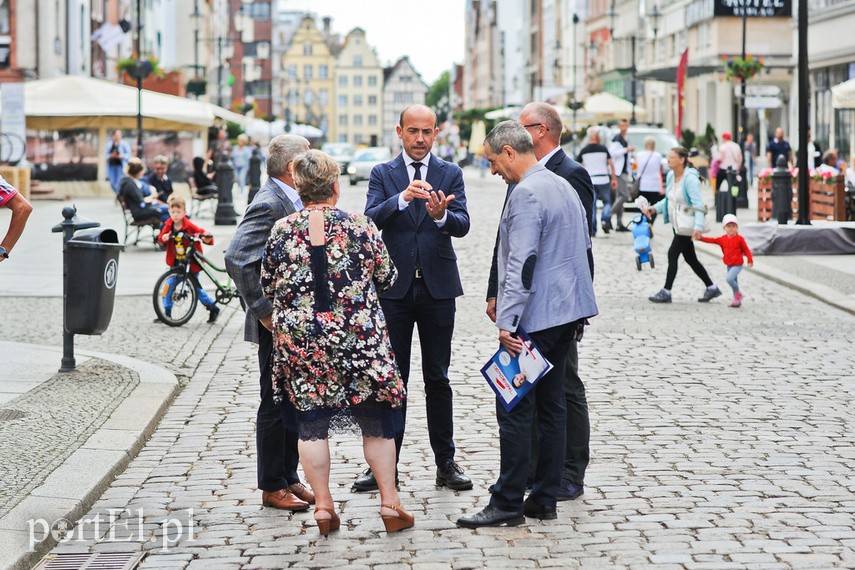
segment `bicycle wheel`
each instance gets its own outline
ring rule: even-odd
[[[195,279],[181,267],[169,270],[158,279],[153,292],[153,306],[158,319],[170,326],[180,326],[189,321],[195,312],[197,303],[197,293]],[[171,298],[171,307],[167,307]]]

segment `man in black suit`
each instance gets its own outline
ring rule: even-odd
[[[560,137],[563,127],[560,116],[552,105],[536,101],[525,106],[517,120],[531,134],[536,159],[549,170],[567,180],[579,196],[585,210],[588,223],[587,233],[592,236],[592,222],[594,213],[595,193],[590,176],[583,166],[568,156],[560,147]],[[585,388],[578,374],[578,362],[577,341],[573,340],[570,344],[565,367],[564,388],[566,407],[566,447],[564,468],[558,500],[574,500],[583,493],[584,476],[589,460],[590,426]],[[497,246],[494,250],[488,286],[486,312],[491,321],[496,322],[496,300],[498,289]],[[529,465],[537,465],[536,431],[532,430],[532,457]],[[592,249],[587,249],[587,255],[592,277],[594,273]],[[514,184],[508,186],[505,203],[513,190]]]
[[[448,376],[457,297],[463,294],[452,239],[465,236],[470,229],[462,172],[457,165],[437,159],[430,151],[438,131],[435,112],[423,105],[413,105],[402,111],[396,131],[404,151],[392,161],[375,166],[370,175],[365,213],[378,227],[399,274],[394,286],[379,297],[387,323],[391,344],[405,387],[408,381],[413,330],[418,327],[421,349],[429,437],[437,468],[435,484],[455,490],[472,489],[472,482],[454,460],[452,392]],[[378,489],[370,468],[353,485],[354,491],[368,491]],[[403,428],[396,436],[396,445],[399,455],[404,435]]]

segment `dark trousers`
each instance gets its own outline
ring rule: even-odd
[[[272,375],[273,353],[273,342],[271,332],[259,324],[259,343],[258,354],[260,373],[260,402],[257,414],[256,432],[258,488],[264,491],[275,491],[300,482],[297,470],[299,459],[297,444],[298,440],[298,430],[297,413],[291,402],[286,398],[280,406],[273,401]]]
[[[568,350],[565,364],[564,381],[564,396],[566,412],[566,440],[564,465],[562,478],[583,486],[585,473],[590,460],[589,444],[590,440],[590,422],[585,387],[578,373],[578,353],[576,341],[571,341]],[[531,446],[530,463],[528,479],[533,481],[535,477],[535,469],[538,463],[539,455],[539,442],[537,424],[533,423],[531,427]]]
[[[454,299],[436,299],[432,297],[422,279],[416,279],[403,299],[381,299],[381,305],[386,319],[391,345],[405,388],[408,383],[414,325],[418,327],[422,360],[422,372],[424,377],[428,433],[436,464],[440,465],[454,457],[452,392],[448,376],[451,354],[451,346],[456,306]],[[395,438],[398,458],[405,433],[401,432]],[[405,426],[406,420],[406,401],[403,408]]]
[[[708,287],[713,284],[707,272],[697,257],[693,242],[691,236],[675,235],[668,252],[668,266],[666,276],[666,280],[664,288],[670,291],[672,287],[677,273],[679,256],[682,255],[685,260],[697,275],[704,283]]]
[[[564,386],[564,371],[567,354],[572,337],[572,326],[568,324],[529,334],[534,342],[554,366],[516,406],[508,413],[497,399],[496,406],[499,429],[500,461],[500,473],[489,504],[505,511],[522,512],[531,445],[530,431],[532,423],[536,422],[539,440],[539,455],[530,498],[540,505],[555,506],[562,475],[565,454],[566,416]]]

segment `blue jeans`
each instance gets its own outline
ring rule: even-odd
[[[737,279],[740,272],[741,272],[743,265],[738,265],[736,266],[727,266],[727,275],[726,280],[732,289],[734,294],[740,291]]]
[[[248,165],[244,166],[236,166],[234,170],[235,174],[235,181],[238,185],[241,192],[243,192],[246,182],[248,170]]]
[[[175,284],[176,278],[177,277],[173,276],[169,278],[167,291],[163,303],[164,309],[170,312],[173,306],[172,295]],[[212,306],[215,302],[200,285],[196,289],[199,301],[206,307]]]
[[[123,166],[121,165],[107,165],[107,175],[112,189],[118,196],[120,181],[124,175]]]
[[[595,191],[599,200],[601,200],[603,204],[603,209],[600,218],[603,222],[610,220],[611,214],[611,187],[609,183],[605,184],[594,185]],[[596,211],[597,205],[595,201],[594,208],[595,216],[596,218]]]

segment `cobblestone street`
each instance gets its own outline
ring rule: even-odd
[[[586,384],[592,423],[591,461],[581,499],[560,503],[558,521],[527,520],[522,527],[469,530],[456,528],[456,518],[485,506],[499,467],[495,399],[478,370],[496,347],[496,330],[484,314],[487,274],[505,189],[499,178],[467,170],[467,193],[473,231],[455,244],[466,295],[458,301],[451,374],[455,397],[457,459],[475,484],[472,491],[457,492],[435,488],[433,458],[428,442],[418,360],[413,365],[407,434],[400,464],[402,504],[417,516],[415,529],[389,536],[382,530],[378,495],[350,493],[350,484],[364,466],[358,438],[334,438],[331,484],[343,522],[341,532],[321,538],[310,512],[294,514],[262,507],[256,481],[254,426],[258,386],[254,348],[242,340],[242,315],[234,302],[214,327],[203,324],[198,315],[191,324],[174,330],[154,323],[149,296],[121,297],[109,331],[102,337],[78,337],[78,347],[125,354],[171,369],[185,385],[145,447],[96,502],[87,517],[120,508],[127,528],[135,529],[141,512],[143,536],[132,534],[127,541],[112,541],[106,526],[57,546],[53,552],[148,551],[140,568],[418,568],[579,567],[602,568],[855,568],[855,390],[852,316],[746,270],[739,279],[747,297],[741,309],[728,309],[729,293],[719,255],[699,257],[725,295],[708,304],[695,302],[704,287],[682,261],[671,305],[654,305],[646,299],[663,285],[671,230],[657,222],[654,240],[655,269],[636,270],[631,233],[595,237],[596,289],[600,310],[580,345],[580,373]],[[0,339],[60,345],[59,298],[6,297]],[[351,187],[343,182],[341,207],[362,212],[367,184]],[[163,520],[182,521],[181,533]],[[31,322],[26,331],[10,323]]]

